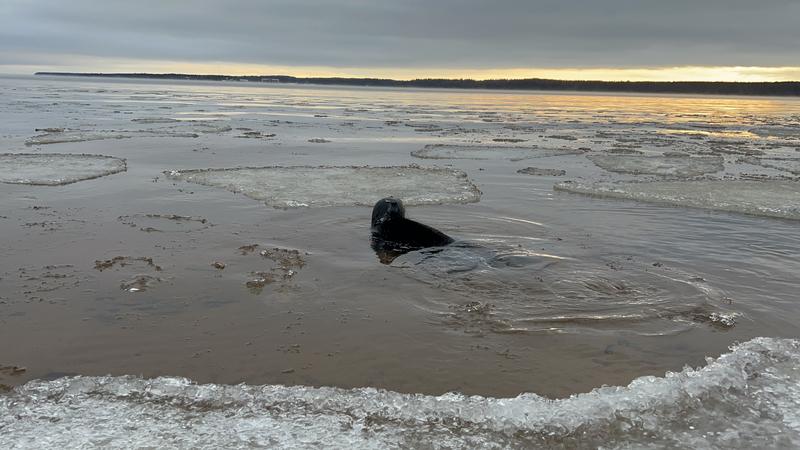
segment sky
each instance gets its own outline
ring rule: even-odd
[[[763,81],[800,80],[800,0],[321,0],[0,0],[0,73],[30,73],[37,71],[163,72],[234,74],[282,74],[300,76],[366,76],[402,79],[435,77],[456,78],[552,78],[567,79]]]

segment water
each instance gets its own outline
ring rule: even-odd
[[[1,396],[3,443],[55,448],[71,439],[95,446],[196,445],[202,435],[211,446],[354,444],[363,446],[484,445],[791,447],[797,444],[797,307],[800,235],[796,219],[795,161],[800,144],[800,102],[795,99],[374,89],[46,78],[0,78],[0,153],[34,162],[1,173],[30,170],[56,186],[0,183],[0,340],[15,343],[0,350],[0,385],[25,386]],[[368,245],[371,191],[376,199],[393,192],[414,197],[407,214],[456,238],[452,247],[408,253],[384,265]],[[127,171],[109,174],[75,154],[125,159]],[[418,168],[412,184],[373,168]],[[168,390],[169,404],[138,392]],[[201,430],[194,438],[180,430],[187,420]],[[200,185],[184,177],[185,173],[210,175]],[[70,164],[47,164],[57,154]],[[80,426],[102,420],[109,428]],[[355,169],[354,175],[340,178],[337,171]],[[543,171],[516,173],[532,164]],[[234,168],[268,168],[244,174]],[[301,405],[300,413],[280,405]]]

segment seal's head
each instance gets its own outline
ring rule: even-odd
[[[373,208],[371,226],[375,227],[391,220],[404,219],[405,215],[405,210],[401,200],[390,197],[379,200]]]

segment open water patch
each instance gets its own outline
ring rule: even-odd
[[[264,202],[270,206],[281,208],[346,206],[372,206],[377,199],[390,196],[401,198],[408,205],[459,203],[479,202],[481,193],[463,171],[451,169],[411,165],[387,167],[355,166],[282,166],[215,169],[177,170],[165,172],[166,176],[172,179],[225,189]]]
[[[727,311],[726,298],[722,292],[700,278],[673,268],[629,257],[624,263],[612,258],[605,260],[583,260],[558,256],[552,250],[530,249],[522,245],[476,243],[461,241],[447,246],[411,252],[394,259],[392,266],[402,270],[410,277],[442,291],[447,295],[419,298],[419,308],[432,312],[437,322],[471,335],[522,333],[592,333],[624,332],[649,335],[678,333],[703,324],[723,326],[722,322],[712,320],[712,315],[733,317],[734,312]],[[728,327],[736,322],[732,319]]]
[[[64,300],[64,292],[78,287],[87,280],[86,276],[74,266],[70,264],[49,264],[42,267],[20,267],[14,272],[0,273],[0,291],[7,294],[12,294],[10,303],[25,302],[38,302],[47,301],[51,303]]]

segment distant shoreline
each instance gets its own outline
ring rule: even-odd
[[[762,96],[800,96],[800,81],[774,82],[700,82],[686,81],[664,82],[642,81],[612,81],[533,79],[503,79],[483,80],[461,79],[425,79],[401,80],[369,78],[315,77],[296,77],[284,75],[250,75],[246,76],[185,74],[173,73],[160,74],[150,73],[85,73],[63,72],[36,72],[35,75],[48,76],[94,77],[210,81],[242,81],[263,84],[281,84],[285,83],[327,85],[389,87],[525,90],[553,91],[612,92],[729,95]]]

